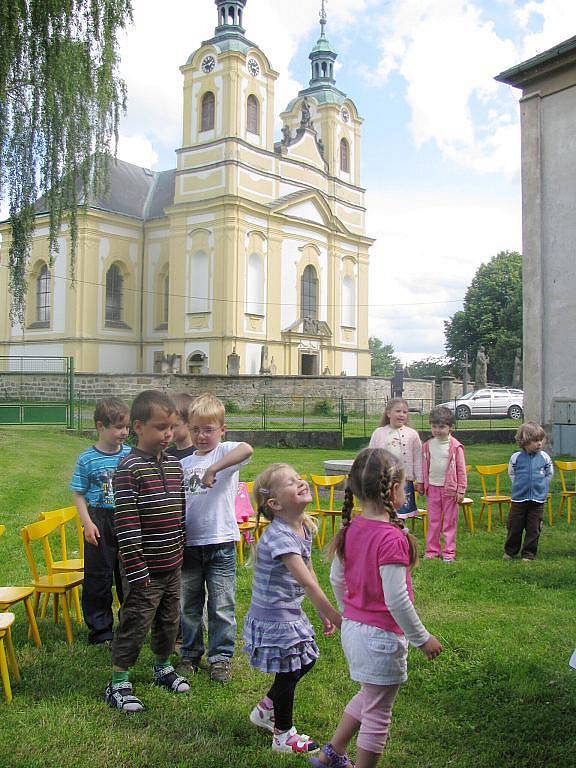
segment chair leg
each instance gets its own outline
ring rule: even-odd
[[[59,607],[60,597],[56,592],[53,596],[54,623],[57,624],[59,623]],[[63,595],[62,603],[66,603],[66,595]],[[68,611],[67,605],[66,608]]]
[[[567,500],[567,520],[569,526],[571,523],[571,506],[572,498],[570,495]]]
[[[238,564],[241,566],[245,565],[244,564],[243,545],[242,536],[238,542],[237,543]]]
[[[82,624],[82,610],[81,612],[79,593],[80,588],[76,587],[73,591],[73,600],[77,622],[78,626]]]
[[[481,524],[482,519],[484,511],[485,505],[484,501],[483,503],[482,501],[478,517],[478,526],[482,525]]]
[[[71,646],[73,643],[73,637],[72,632],[70,615],[66,598],[64,594],[62,601],[62,611],[66,634],[67,642]],[[55,599],[59,596],[55,595]]]
[[[30,603],[30,597],[24,598],[24,606],[27,614],[29,625],[29,634],[37,647],[41,647],[41,642],[35,616],[35,612],[32,605]]]
[[[46,617],[47,609],[49,601],[49,593],[43,593],[42,596],[41,609],[40,614],[40,618],[43,619]]]
[[[474,522],[472,506],[470,506],[468,510],[469,520],[469,529],[471,534],[475,534]]]
[[[20,681],[21,678],[17,661],[12,640],[11,633],[11,629],[9,626],[6,637],[6,654],[14,675],[15,681]]]
[[[8,702],[12,701],[12,693],[7,662],[4,641],[4,634],[0,638],[0,677],[2,680],[5,697]]]
[[[565,500],[566,497],[562,493],[559,508],[557,514],[557,519],[561,517],[564,504]]]
[[[492,505],[488,503],[487,510],[487,531],[491,533],[492,525]]]

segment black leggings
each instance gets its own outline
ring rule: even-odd
[[[293,724],[293,709],[295,689],[297,684],[305,674],[309,672],[315,664],[315,659],[308,664],[302,666],[300,670],[283,673],[276,673],[274,682],[267,694],[272,701],[274,706],[275,728],[282,732],[289,730]]]

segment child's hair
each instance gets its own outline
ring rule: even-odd
[[[520,426],[516,433],[515,438],[518,445],[522,450],[530,443],[534,441],[544,440],[546,437],[546,433],[542,426],[532,421],[528,421]]]
[[[454,415],[450,409],[444,406],[437,406],[430,411],[429,420],[430,425],[448,426],[452,432],[454,425]]]
[[[330,556],[337,554],[342,561],[344,560],[345,539],[354,507],[354,496],[360,502],[369,501],[386,510],[389,515],[390,522],[399,528],[404,529],[393,505],[393,487],[404,483],[404,470],[399,460],[386,450],[377,448],[373,449],[367,448],[359,453],[355,459],[346,482],[342,512],[342,525],[331,545],[329,551]],[[411,568],[417,561],[417,543],[414,536],[407,534],[409,545],[409,564]]]
[[[190,408],[195,399],[189,393],[181,392],[183,393],[178,393],[173,396],[173,400],[177,415],[184,422],[188,424]]]
[[[189,417],[190,421],[194,416],[207,419],[212,419],[222,425],[224,424],[225,416],[225,407],[219,398],[210,393],[206,392],[195,398],[189,408]]]
[[[275,490],[278,475],[283,472],[295,472],[295,468],[286,463],[277,462],[270,465],[259,474],[254,482],[252,493],[257,512],[257,524],[259,524],[261,515],[267,520],[271,522],[274,518],[274,513],[269,507],[267,502],[275,496]],[[305,514],[304,519],[305,524],[314,535],[317,529],[316,525],[310,517]]]
[[[129,408],[124,402],[117,398],[105,398],[97,402],[94,411],[94,420],[95,426],[99,421],[106,428],[116,424],[127,417],[129,413]]]
[[[408,401],[403,398],[396,397],[389,400],[386,404],[385,409],[380,422],[380,426],[387,426],[390,422],[390,413],[394,406],[400,403],[404,404],[408,410],[409,406]]]
[[[130,420],[132,424],[136,421],[147,422],[151,417],[153,408],[157,407],[164,411],[169,415],[174,414],[176,410],[174,402],[170,396],[165,393],[158,390],[151,389],[141,392],[133,401],[130,412]]]

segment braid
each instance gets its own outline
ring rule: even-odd
[[[381,470],[379,486],[380,494],[380,504],[389,514],[391,520],[395,513],[393,506],[392,499],[393,473],[389,466],[383,466]]]
[[[336,553],[341,560],[344,561],[344,551],[346,534],[350,525],[352,517],[352,513],[354,508],[354,494],[348,483],[345,487],[343,504],[342,509],[342,522],[341,527],[336,536],[331,543],[328,552],[328,557],[332,558]]]
[[[354,507],[354,495],[349,485],[346,485],[344,493],[344,500],[342,510],[342,526],[349,526],[352,518],[352,514]]]

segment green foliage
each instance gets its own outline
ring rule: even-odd
[[[313,407],[312,415],[323,416],[331,416],[334,410],[332,401],[328,399],[321,399],[323,400],[316,401]]]
[[[474,378],[474,364],[479,346],[484,345],[490,358],[488,373],[489,379],[505,385],[511,383],[515,350],[522,347],[522,256],[516,252],[503,251],[479,267],[466,293],[463,310],[455,313],[445,324],[446,350],[450,357],[461,362],[467,350],[471,365],[470,376]]]
[[[394,349],[392,344],[385,344],[379,339],[375,337],[369,337],[369,347],[371,354],[371,375],[375,376],[392,377],[395,369],[400,362],[399,358],[394,355]]]
[[[126,98],[125,85],[118,75],[117,35],[132,19],[131,0],[0,0],[0,197],[8,194],[12,232],[9,251],[11,314],[13,320],[23,323],[26,295],[26,267],[31,244],[35,212],[49,212],[50,259],[57,251],[57,238],[65,215],[69,226],[71,253],[71,271],[73,275],[78,230],[77,207],[79,201],[87,202],[90,192],[97,196],[105,190],[109,150],[113,140],[117,142],[119,118],[125,108]],[[35,203],[40,195],[45,196],[35,209]]]
[[[420,361],[416,361],[410,364],[408,368],[409,377],[417,379],[432,376],[438,378],[449,375],[460,376],[461,372],[458,368],[457,364],[445,357],[437,356],[430,356]]]
[[[240,412],[240,407],[238,403],[232,400],[227,400],[224,404],[225,410],[227,414],[235,414]]]

